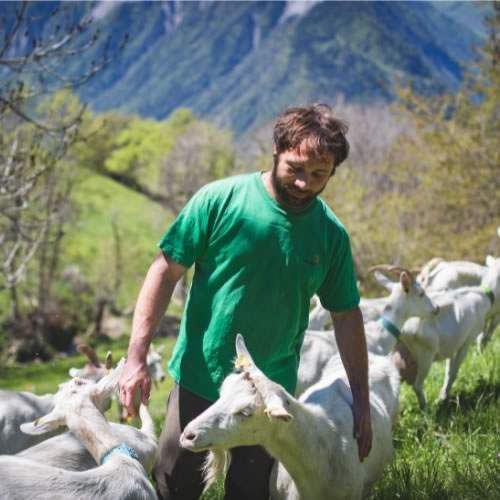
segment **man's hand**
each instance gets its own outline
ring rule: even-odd
[[[128,359],[122,373],[119,384],[120,394],[120,400],[122,404],[132,417],[136,417],[138,413],[139,401],[146,406],[149,400],[151,385],[151,378],[146,363],[135,362],[130,359]]]
[[[358,441],[358,454],[361,462],[370,454],[372,443],[372,432],[370,414],[368,378],[368,359],[363,321],[359,306],[343,312],[331,312],[332,320],[334,324],[335,335],[340,354],[349,380],[354,402],[352,411],[354,420],[353,437]]]
[[[361,407],[361,405],[354,403],[352,408],[354,421],[353,432],[353,437],[358,441],[358,455],[361,463],[370,453],[372,446],[372,431],[369,407],[365,409]]]

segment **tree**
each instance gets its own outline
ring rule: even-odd
[[[231,133],[223,131],[206,122],[195,120],[186,126],[184,130],[175,137],[175,142],[171,152],[163,157],[160,161],[161,189],[164,194],[166,207],[178,214],[190,198],[206,183],[227,176],[232,171],[234,164],[234,152]]]
[[[499,2],[493,2],[491,15],[486,19],[491,35],[477,51],[477,58],[464,74],[464,81],[457,93],[423,97],[409,86],[397,89],[398,98],[393,108],[392,117],[374,109],[358,110],[351,116],[345,116],[351,125],[348,137],[352,147],[347,167],[342,166],[324,195],[350,230],[359,279],[364,280],[364,270],[374,264],[391,263],[415,267],[436,256],[452,260],[472,260],[483,263],[487,253],[495,253],[498,246],[497,227],[500,223],[499,175],[500,155],[498,140],[500,136],[499,25]],[[377,153],[377,145],[386,145]]]
[[[64,227],[73,178],[73,170],[61,161],[72,147],[82,136],[82,125],[86,118],[86,107],[59,90],[70,90],[83,85],[109,64],[125,44],[127,36],[114,50],[110,51],[110,38],[101,45],[99,34],[90,30],[91,21],[90,4],[67,4],[61,9],[51,10],[49,4],[12,2],[7,5],[8,13],[0,20],[5,35],[0,44],[0,167],[0,251],[3,257],[0,267],[0,290],[7,290],[10,297],[10,314],[15,322],[21,319],[21,305],[18,294],[18,285],[27,280],[27,288],[39,290],[34,305],[41,312],[50,299],[50,285],[55,269],[59,244],[64,234]],[[79,59],[87,51],[94,51],[95,58],[86,66],[80,65],[79,70],[70,74],[66,69],[69,60]],[[39,254],[38,277],[28,274],[32,260]]]

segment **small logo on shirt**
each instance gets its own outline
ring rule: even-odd
[[[320,261],[320,257],[317,255],[316,255],[311,259],[303,259],[303,261],[309,264],[314,266],[318,265]]]

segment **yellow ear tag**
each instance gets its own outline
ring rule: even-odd
[[[111,372],[112,371],[108,369],[105,371],[105,375],[109,375]]]
[[[36,418],[33,423],[34,426],[37,426],[39,422],[40,419],[38,418]]]
[[[129,423],[132,422],[132,418],[131,416],[127,416],[125,420],[128,424]]]
[[[244,354],[240,354],[237,358],[235,362],[235,368],[238,369],[246,367],[251,365],[251,363],[247,356]]]
[[[270,419],[271,417],[271,413],[274,411],[280,410],[281,409],[277,406],[270,406],[265,409],[264,412]]]

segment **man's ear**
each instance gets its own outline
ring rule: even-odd
[[[56,412],[52,411],[52,412],[40,418],[35,419],[33,422],[24,423],[20,425],[21,431],[27,434],[34,435],[39,435],[54,430],[63,425],[65,425],[65,421],[63,417]]]

